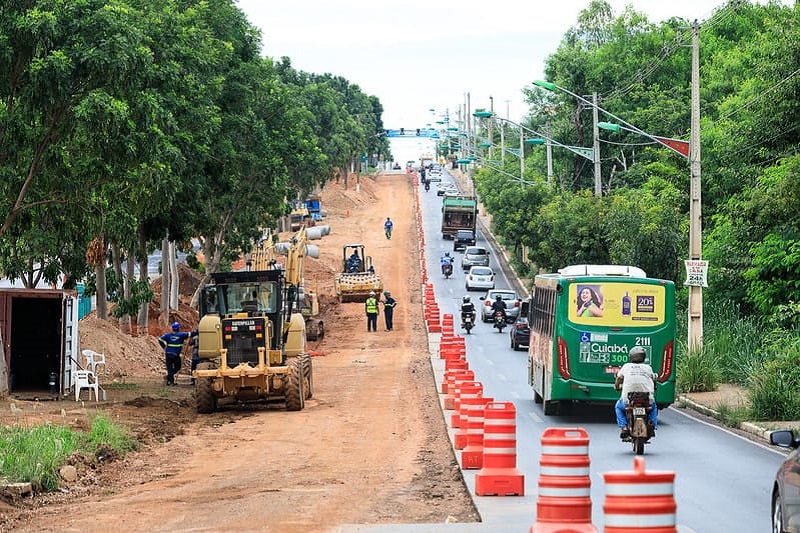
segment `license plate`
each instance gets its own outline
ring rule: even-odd
[[[634,406],[633,411],[634,416],[644,416],[646,413],[646,409],[642,407],[635,407]]]

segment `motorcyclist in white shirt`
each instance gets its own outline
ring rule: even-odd
[[[621,390],[621,397],[616,403],[615,407],[617,422],[620,429],[620,438],[627,438],[629,434],[625,412],[628,401],[628,392],[649,392],[651,407],[650,418],[654,428],[657,428],[657,408],[654,397],[657,375],[648,364],[644,363],[646,355],[643,347],[637,346],[629,351],[629,362],[624,364],[617,373],[614,386],[616,390]]]

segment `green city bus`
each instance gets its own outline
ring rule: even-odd
[[[673,403],[675,395],[674,343],[676,331],[674,282],[646,277],[646,273],[637,267],[616,265],[574,265],[562,269],[556,274],[543,274],[535,276],[534,289],[528,309],[530,333],[528,368],[528,382],[533,387],[535,403],[542,403],[544,415],[557,415],[574,402],[613,403],[619,398],[619,392],[614,390],[615,373],[628,359],[628,351],[635,346],[643,346],[647,355],[646,361],[658,375],[658,386],[654,397],[660,409]]]

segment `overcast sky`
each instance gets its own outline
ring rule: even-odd
[[[527,110],[521,89],[542,78],[545,58],[555,52],[564,33],[577,22],[578,13],[589,5],[589,0],[510,0],[445,2],[433,0],[297,0],[290,1],[258,0],[239,0],[238,4],[253,25],[261,29],[265,55],[277,59],[287,55],[296,69],[320,74],[328,72],[345,78],[368,94],[378,96],[384,107],[384,126],[391,129],[424,127],[441,119],[446,111],[454,118],[469,92],[471,109],[489,108],[491,95],[495,112],[518,122]],[[701,22],[711,17],[715,8],[725,4],[720,0],[608,0],[616,16],[629,4],[655,22],[674,17]]]

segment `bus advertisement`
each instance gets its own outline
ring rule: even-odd
[[[658,386],[654,397],[660,409],[672,404],[675,394],[674,344],[676,331],[674,282],[650,278],[639,268],[613,265],[579,265],[561,269],[558,274],[536,275],[529,311],[530,336],[528,366],[528,381],[534,392],[534,401],[543,404],[544,415],[554,415],[574,401],[611,404],[619,398],[619,392],[614,390],[615,376],[620,367],[628,361],[628,351],[639,345],[646,351],[646,361],[658,375]]]

